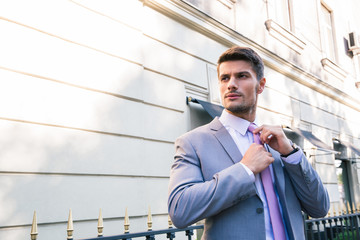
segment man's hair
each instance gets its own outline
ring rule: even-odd
[[[253,50],[251,49],[252,48],[235,46],[227,50],[219,57],[218,62],[217,70],[219,76],[219,67],[221,63],[229,61],[243,60],[248,62],[251,63],[253,69],[256,74],[258,82],[259,81],[264,77],[264,65],[262,60],[260,56]]]

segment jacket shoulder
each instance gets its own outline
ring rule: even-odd
[[[213,134],[214,130],[216,131],[217,130],[223,126],[217,117],[214,120],[209,123],[198,127],[185,133],[179,137],[177,138],[180,139],[195,139],[199,137],[203,137],[210,134]]]

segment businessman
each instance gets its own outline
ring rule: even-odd
[[[172,166],[169,185],[168,208],[171,219],[176,227],[183,228],[205,218],[205,227],[202,239],[211,240],[229,240],[254,239],[265,240],[305,239],[302,212],[303,211],[313,217],[322,217],[326,215],[329,209],[329,196],[318,175],[306,158],[301,149],[287,139],[281,127],[263,124],[256,114],[258,98],[265,88],[264,67],[263,62],[259,55],[250,48],[240,47],[232,47],[226,51],[219,57],[217,69],[220,93],[224,110],[220,118],[216,118],[208,124],[186,133],[177,139],[175,145],[176,150],[174,162]]]

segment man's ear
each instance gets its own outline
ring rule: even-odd
[[[261,94],[264,90],[266,82],[266,79],[264,78],[262,78],[259,82],[257,93],[257,94]]]

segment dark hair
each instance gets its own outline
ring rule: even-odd
[[[258,81],[262,79],[264,76],[264,65],[262,60],[260,56],[253,50],[251,49],[252,48],[235,46],[227,50],[219,57],[218,62],[217,70],[219,75],[219,68],[220,64],[224,62],[229,61],[243,60],[248,62],[251,63],[253,69],[256,74],[257,78]]]

